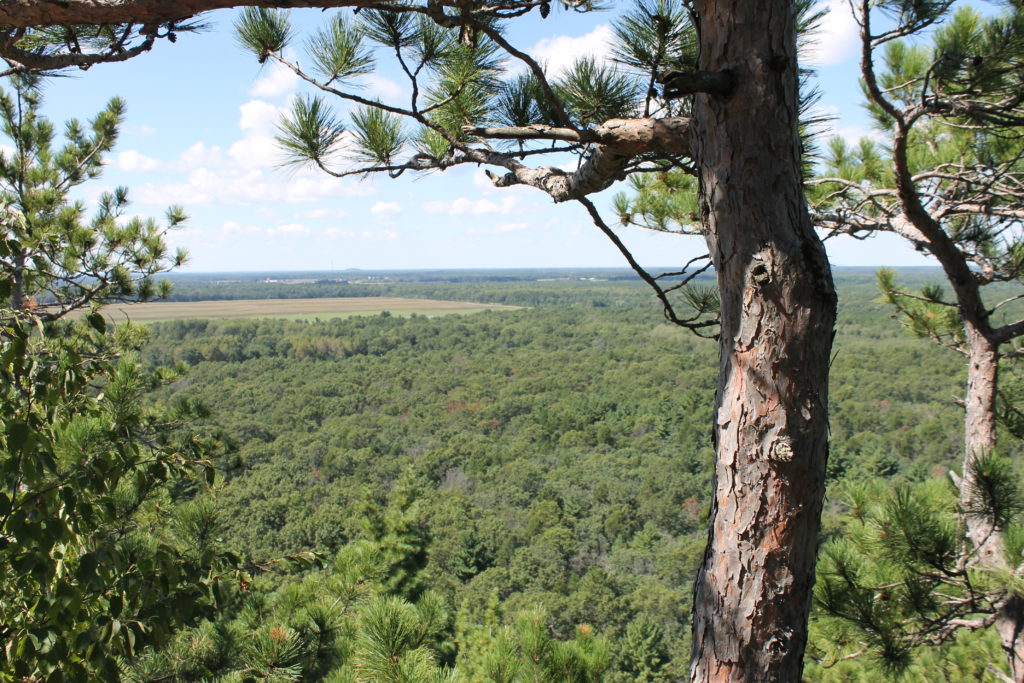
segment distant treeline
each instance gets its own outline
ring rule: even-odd
[[[581,281],[525,281],[503,282],[498,281],[460,282],[413,282],[369,284],[350,284],[326,281],[306,282],[248,282],[244,283],[188,282],[176,284],[168,300],[174,301],[328,298],[333,297],[396,297],[479,302],[533,307],[553,305],[562,306],[606,307],[624,303],[628,300],[635,305],[637,295],[647,295],[643,283],[618,280],[603,282]]]
[[[599,308],[642,305],[646,311],[658,309],[653,295],[631,270],[623,269],[558,269],[544,270],[523,269],[519,270],[441,271],[406,271],[211,273],[174,276],[170,301],[325,298],[334,297],[398,297],[469,301],[525,306],[562,306]],[[836,268],[835,277],[842,290],[850,293],[849,303],[855,307],[869,303],[877,296],[874,268]],[[900,280],[911,288],[942,281],[940,271],[930,268],[900,269]],[[713,283],[713,275],[704,275],[695,282],[705,286]]]

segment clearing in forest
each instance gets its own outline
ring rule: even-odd
[[[138,322],[151,322],[198,318],[330,318],[377,314],[384,312],[400,315],[420,314],[430,316],[457,313],[471,313],[492,309],[513,310],[521,307],[493,304],[439,300],[373,297],[351,297],[347,298],[317,298],[191,301],[183,302],[151,302],[131,304],[110,304],[101,310],[107,318],[116,322],[128,319]]]

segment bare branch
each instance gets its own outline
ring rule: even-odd
[[[153,46],[158,36],[158,24],[147,24],[140,30],[139,35],[144,37],[140,43],[126,48],[127,35],[122,36],[122,40],[107,50],[91,53],[75,52],[51,54],[44,54],[23,50],[17,47],[17,41],[12,39],[0,43],[0,55],[11,67],[0,72],[0,78],[16,73],[29,71],[42,72],[55,71],[72,67],[86,69],[97,64],[121,62],[148,52]],[[4,9],[0,9],[1,17]]]
[[[719,325],[719,319],[701,319],[701,313],[689,318],[679,318],[667,296],[667,291],[662,288],[655,278],[636,261],[632,254],[618,236],[607,224],[602,218],[598,210],[590,200],[585,198],[576,199],[586,208],[594,223],[613,243],[627,261],[632,269],[654,290],[656,296],[663,306],[663,312],[666,319],[675,324],[690,330],[699,336],[716,339],[718,335],[706,335],[703,330]]]
[[[244,6],[274,8],[286,6],[292,8],[315,8],[362,7],[377,4],[371,0],[257,0],[62,0],[58,3],[51,0],[4,0],[0,5],[0,25],[21,28],[50,25],[95,24],[115,24],[131,22],[165,22],[185,19],[207,11]]]
[[[603,145],[609,151],[621,155],[635,156],[649,153],[686,157],[690,156],[689,133],[690,120],[685,117],[669,117],[658,119],[612,119],[591,129],[561,128],[540,124],[518,127],[465,127],[464,132],[477,137],[499,139],[524,140],[552,140]]]

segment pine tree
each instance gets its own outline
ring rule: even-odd
[[[173,375],[162,371],[144,372],[133,354],[145,338],[144,330],[127,325],[110,332],[96,307],[107,301],[144,298],[156,293],[150,278],[180,262],[181,256],[169,257],[163,242],[165,228],[150,220],[117,221],[127,202],[123,189],[103,198],[97,217],[86,223],[82,206],[67,203],[68,190],[101,172],[103,154],[114,144],[124,105],[116,100],[86,128],[73,121],[66,126],[67,144],[55,151],[51,124],[39,115],[40,91],[34,79],[13,80],[14,93],[0,93],[0,122],[15,151],[0,154],[0,534],[0,641],[0,676],[26,680],[116,680],[118,657],[131,657],[146,644],[164,641],[176,627],[195,618],[221,596],[239,561],[216,543],[211,508],[199,502],[179,504],[171,492],[171,482],[182,492],[196,489],[195,479],[214,474],[209,460],[217,441],[190,431],[195,406],[147,406],[144,394]],[[74,323],[64,318],[77,309],[89,315]],[[172,225],[184,219],[180,209],[169,212]]]
[[[44,323],[59,319],[71,312],[113,301],[145,300],[166,294],[170,282],[155,283],[152,276],[182,264],[186,253],[169,254],[164,239],[166,232],[182,224],[187,217],[179,206],[168,209],[166,225],[137,217],[123,220],[129,204],[125,187],[101,195],[97,213],[87,220],[84,204],[67,199],[72,189],[101,174],[105,154],[114,147],[126,105],[117,97],[86,126],[73,119],[65,125],[66,144],[55,150],[53,124],[40,116],[41,84],[34,75],[13,78],[14,93],[0,93],[0,127],[14,149],[10,154],[0,153],[0,209],[3,213],[4,239],[3,269],[0,275],[0,297],[6,310],[30,311]]]
[[[951,473],[959,492],[958,519],[971,543],[956,549],[963,570],[1005,577],[995,584],[985,581],[984,600],[976,603],[976,611],[959,616],[957,628],[994,628],[1000,633],[1013,680],[1024,681],[1024,603],[1016,586],[1020,557],[1007,555],[1008,531],[1004,494],[1012,487],[1010,466],[999,457],[996,439],[999,408],[999,364],[1018,355],[1014,341],[1024,334],[1024,321],[1008,316],[1024,273],[1020,224],[1024,212],[1024,100],[1024,5],[1011,1],[1002,15],[986,19],[969,7],[957,8],[954,2],[862,2],[855,7],[863,45],[861,70],[868,106],[888,144],[864,140],[851,149],[843,140],[831,141],[823,175],[811,183],[818,224],[832,232],[864,237],[877,232],[894,232],[937,261],[952,288],[951,296],[933,284],[916,293],[900,288],[892,271],[878,273],[883,296],[913,333],[964,354],[968,365],[968,384],[964,401],[965,452],[961,474]],[[926,45],[905,39],[942,23]],[[942,637],[951,637],[957,629],[942,629]],[[999,293],[989,296],[983,292],[989,286]],[[874,65],[879,52],[883,65]]]

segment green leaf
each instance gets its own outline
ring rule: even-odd
[[[615,61],[647,74],[663,72],[674,69],[696,68],[696,32],[690,21],[688,11],[679,0],[640,0],[613,23],[614,42],[612,46],[612,56]]]
[[[404,48],[413,45],[416,39],[416,17],[411,13],[396,12],[380,10],[363,10],[360,15],[363,31],[373,40],[391,48]]]
[[[633,77],[617,71],[613,67],[599,63],[592,57],[585,57],[577,60],[567,72],[556,81],[556,92],[563,101],[570,116],[581,124],[586,125],[601,123],[613,118],[629,117],[635,114],[640,90],[637,80]]]
[[[23,450],[28,442],[31,431],[30,427],[22,421],[9,421],[6,423],[7,441],[7,449],[11,454],[19,453]]]

